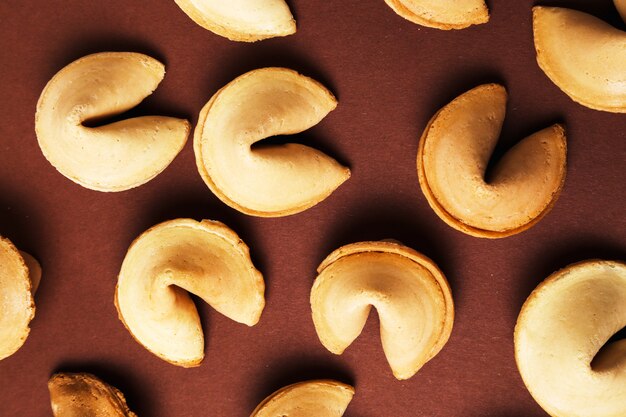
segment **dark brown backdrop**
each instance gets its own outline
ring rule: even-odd
[[[299,26],[297,35],[250,44],[230,42],[195,25],[171,0],[44,0],[32,1],[4,0],[0,4],[0,233],[41,260],[44,271],[31,333],[22,349],[0,363],[0,417],[51,416],[46,381],[56,370],[91,371],[126,392],[130,405],[140,417],[247,416],[261,399],[283,385],[308,378],[335,378],[356,385],[356,395],[346,414],[351,417],[546,417],[525,389],[514,364],[512,334],[516,317],[527,294],[549,273],[572,262],[594,257],[626,260],[626,224],[624,214],[626,143],[626,116],[592,111],[574,103],[551,83],[536,65],[532,41],[531,0],[490,1],[491,22],[468,30],[446,32],[420,27],[398,17],[382,0],[288,0]],[[40,152],[33,129],[35,105],[42,87],[60,68],[85,54],[109,50],[144,52],[165,62],[168,73],[160,88],[132,113],[184,116],[195,124],[199,110],[217,89],[245,71],[265,66],[287,66],[320,80],[336,94],[341,104],[321,124],[297,138],[329,153],[352,168],[353,177],[324,202],[303,213],[277,220],[247,217],[225,206],[206,188],[196,171],[191,141],[165,172],[141,188],[110,195],[81,188],[57,173]],[[418,185],[415,163],[418,138],[432,114],[457,95],[483,82],[503,82],[511,95],[499,153],[527,135],[556,121],[566,123],[569,147],[568,181],[553,211],[529,232],[492,242],[466,236],[448,227],[431,211]],[[268,304],[257,327],[238,325],[203,305],[199,306],[207,336],[206,359],[198,369],[181,369],[156,358],[134,341],[119,321],[112,301],[117,273],[129,243],[150,225],[177,217],[218,219],[230,225],[250,245],[255,263],[266,277]],[[451,339],[442,352],[409,381],[396,382],[384,360],[374,313],[361,336],[341,358],[328,353],[318,342],[310,316],[309,293],[317,265],[332,249],[355,240],[396,238],[432,257],[449,277],[454,293],[457,317]],[[620,25],[610,0],[549,2],[581,8]]]

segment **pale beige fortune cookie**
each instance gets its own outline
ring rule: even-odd
[[[342,417],[354,394],[354,387],[332,380],[311,380],[290,385],[282,388],[272,394],[262,401],[252,413],[250,417]]]
[[[320,341],[332,353],[341,354],[361,333],[372,307],[376,308],[380,319],[380,334],[385,355],[396,379],[408,379],[441,350],[449,338],[453,326],[454,310],[451,291],[445,276],[431,260],[410,248],[397,243],[382,241],[355,243],[341,247],[329,255],[318,268],[318,275],[313,286],[310,299],[314,324]]]
[[[247,246],[233,231],[220,222],[205,220],[200,222],[190,219],[176,219],[156,225],[138,237],[129,248],[121,268],[116,289],[115,302],[120,318],[135,339],[152,353],[173,364],[185,367],[198,366],[204,357],[204,337],[199,316],[194,303],[187,292],[194,294],[231,320],[251,326],[257,323],[265,304],[263,276],[252,264]]]
[[[533,23],[534,41],[538,64],[552,82],[575,101],[589,108],[603,111],[621,113],[626,112],[626,31],[620,30],[600,19],[587,13],[565,8],[537,6],[533,8]],[[616,5],[624,17],[626,14],[626,1],[616,0]]]
[[[486,84],[475,88],[461,95],[437,112],[429,122],[420,140],[417,158],[417,167],[420,186],[430,205],[438,216],[449,225],[469,235],[486,238],[499,238],[519,233],[531,227],[550,211],[557,199],[565,181],[567,148],[564,129],[557,124],[530,135],[508,151],[495,167],[486,181],[486,170],[493,151],[497,143],[505,116],[507,95],[505,88],[495,84]]]
[[[385,0],[388,5],[400,16],[412,22],[423,26],[446,30],[457,29],[463,29],[473,25],[488,23],[489,17],[489,11],[484,0]]]
[[[324,200],[340,185],[350,177],[350,171],[322,152],[300,144],[263,145],[262,140],[271,136],[295,134],[310,128],[319,122],[338,105],[333,95],[319,83],[294,71],[283,68],[264,68],[249,72],[237,78],[218,91],[202,109],[194,135],[194,145],[197,167],[205,183],[224,203],[246,214],[264,217],[285,216],[303,211]]]
[[[176,4],[196,23],[206,29],[234,41],[252,42],[269,38],[291,35],[296,32],[296,24],[285,0],[175,0]]]
[[[147,55],[127,52],[104,52],[86,56],[71,63],[56,74],[48,83],[42,92],[37,105],[35,125],[38,142],[45,157],[61,174],[86,188],[106,192],[123,191],[146,183],[164,170],[182,149],[187,139],[191,125],[185,120],[162,116],[141,116],[93,127],[86,126],[85,122],[93,122],[116,115],[133,108],[154,91],[165,75],[164,65]]]
[[[591,260],[572,265],[551,275],[533,291],[522,307],[515,330],[515,354],[517,365],[526,386],[534,398],[547,413],[554,417],[626,417],[626,339],[606,343],[611,337],[626,326],[626,263],[610,261]]]
[[[7,358],[16,352],[25,342],[30,332],[29,324],[35,315],[35,308],[34,295],[41,279],[41,268],[38,262],[30,255],[17,249],[8,239],[0,237],[0,360]]]

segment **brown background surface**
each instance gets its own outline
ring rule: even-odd
[[[51,416],[46,381],[53,372],[61,370],[94,372],[126,393],[130,406],[140,417],[217,416],[247,416],[264,397],[285,384],[310,378],[336,378],[356,386],[356,395],[346,414],[350,417],[407,416],[454,417],[545,417],[524,387],[514,363],[512,333],[517,314],[526,296],[546,275],[572,262],[594,257],[626,260],[626,226],[624,211],[626,184],[626,116],[592,111],[573,102],[553,85],[536,65],[532,40],[531,0],[490,1],[491,22],[465,30],[448,32],[424,28],[399,18],[382,0],[288,0],[298,24],[297,35],[250,44],[233,43],[195,25],[171,0],[43,1],[3,0],[0,5],[0,233],[40,260],[45,273],[36,300],[37,312],[28,341],[16,354],[0,362],[0,416]],[[294,139],[320,148],[352,168],[352,178],[321,204],[303,213],[284,218],[264,219],[245,216],[225,206],[209,191],[196,171],[191,140],[169,168],[148,184],[126,192],[109,194],[86,190],[64,178],[43,158],[32,127],[36,102],[45,83],[66,64],[89,53],[109,50],[144,52],[164,62],[168,72],[159,89],[130,114],[161,114],[187,117],[195,124],[200,109],[216,90],[243,72],[265,66],[287,66],[320,80],[338,96],[340,106],[317,126]],[[468,237],[446,226],[430,209],[418,185],[415,162],[418,139],[430,116],[455,96],[483,82],[503,82],[510,94],[507,117],[496,157],[526,135],[560,120],[568,127],[568,179],[554,210],[532,229],[514,237],[493,241]],[[231,321],[198,303],[207,336],[206,358],[199,368],[182,369],[158,359],[135,342],[119,321],[112,301],[117,273],[130,242],[151,225],[177,217],[220,219],[231,227],[250,245],[254,261],[265,277],[267,305],[259,324],[251,329]],[[317,265],[332,250],[351,241],[394,237],[434,258],[451,281],[456,305],[456,320],[451,339],[442,352],[409,381],[396,382],[384,360],[374,313],[361,336],[342,357],[332,355],[318,342],[310,316],[309,293]],[[610,0],[550,2],[589,11],[623,28]]]

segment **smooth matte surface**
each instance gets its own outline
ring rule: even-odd
[[[513,357],[513,326],[524,299],[543,278],[569,263],[593,257],[625,260],[626,116],[592,111],[573,102],[546,78],[536,64],[531,25],[531,0],[490,1],[490,23],[451,33],[423,28],[398,17],[382,0],[288,1],[298,24],[297,35],[250,44],[233,43],[200,28],[170,0],[42,1],[3,1],[0,6],[0,233],[41,261],[44,274],[36,297],[37,311],[28,340],[16,354],[0,362],[0,417],[51,416],[46,382],[54,371],[88,371],[125,392],[130,408],[141,417],[206,416],[247,416],[264,397],[286,384],[311,378],[333,378],[355,385],[356,393],[346,417],[546,417],[522,385]],[[34,134],[35,103],[46,82],[62,67],[85,54],[107,50],[144,52],[166,63],[167,74],[159,89],[132,113],[189,117],[194,125],[201,107],[221,86],[249,70],[265,66],[287,66],[323,82],[339,99],[338,109],[297,140],[309,143],[351,167],[352,178],[318,206],[291,217],[272,219],[251,218],[229,208],[212,195],[196,171],[191,140],[169,168],[148,184],[127,192],[106,194],[84,189],[61,176],[43,157]],[[418,139],[431,115],[453,98],[483,82],[501,82],[507,87],[510,98],[498,155],[525,136],[555,122],[564,122],[569,139],[568,175],[562,195],[551,213],[529,231],[493,242],[464,235],[445,225],[431,210],[419,188],[415,163]],[[198,303],[207,336],[206,358],[198,369],[177,368],[155,357],[134,341],[117,317],[113,301],[117,273],[131,241],[150,226],[175,217],[209,218],[225,222],[248,243],[255,264],[265,275],[267,305],[258,325],[252,328],[232,322]],[[393,237],[433,258],[451,282],[457,315],[450,341],[434,359],[409,381],[395,381],[381,349],[376,316],[372,315],[361,336],[340,358],[326,351],[317,339],[310,314],[309,295],[318,264],[333,250],[352,241]],[[545,1],[593,12],[626,30],[610,0]]]

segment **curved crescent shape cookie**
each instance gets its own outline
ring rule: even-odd
[[[285,0],[175,0],[176,4],[197,24],[214,33],[234,41],[252,42],[269,38],[291,35],[296,32],[296,24]]]
[[[455,0],[385,0],[388,5],[400,16],[412,22],[423,26],[446,30],[455,29],[463,29],[473,25],[488,23],[489,17],[489,11],[484,0],[465,0],[461,1]]]
[[[119,390],[105,383],[93,375],[85,373],[57,373],[50,378],[48,386],[53,414],[56,417],[137,417],[128,407],[124,396]]]
[[[555,417],[618,417],[626,415],[626,340],[622,339],[604,346],[613,335],[626,326],[626,264],[619,262],[592,260],[572,265],[551,275],[533,291],[526,301],[520,313],[515,330],[515,353],[517,365],[526,386],[534,398],[546,412]]]
[[[626,112],[626,51],[626,33],[591,15],[579,11],[563,8],[538,6],[533,8],[533,20],[534,42],[539,66],[552,82],[575,101],[589,108],[603,111],[621,113]]]
[[[115,295],[115,303],[121,320],[136,340],[147,349],[159,357],[173,364],[188,367],[199,365],[204,356],[204,338],[199,317],[194,303],[187,292],[195,294],[219,312],[237,322],[251,326],[257,323],[265,305],[263,276],[252,264],[248,248],[231,229],[219,222],[204,220],[200,222],[190,219],[176,219],[156,225],[141,235],[132,243],[122,264]]]
[[[35,124],[38,141],[44,155],[59,172],[71,180],[89,189],[109,192],[126,190],[143,184],[155,177],[169,165],[185,144],[190,128],[186,120],[160,116],[145,116],[128,119],[96,127],[87,127],[83,123],[119,114],[136,106],[146,97],[152,93],[164,77],[164,65],[152,58],[143,54],[124,52],[106,52],[86,56],[71,63],[61,70],[48,82],[38,101]]]
[[[252,413],[250,417],[282,417],[286,416],[293,417],[342,417],[354,394],[354,387],[332,380],[312,380],[286,386],[275,392],[262,401]]]
[[[475,88],[461,95],[443,108],[431,119],[420,140],[417,161],[420,186],[430,205],[439,217],[452,227],[473,236],[488,238],[499,238],[519,233],[531,227],[550,211],[562,189],[566,173],[566,142],[564,129],[558,124],[535,133],[518,143],[501,159],[493,171],[489,183],[485,179],[485,173],[490,157],[497,142],[505,115],[507,94],[503,86],[492,84],[486,84]]]
[[[38,286],[41,275],[41,268],[38,262],[30,255],[20,251],[7,239],[0,237],[0,360],[4,359],[16,352],[25,342],[30,332],[29,325],[35,315],[34,294]]]
[[[319,83],[292,70],[281,68],[265,68],[246,73],[219,90],[201,111],[194,136],[194,147],[198,169],[205,183],[223,202],[243,213],[265,217],[283,216],[300,212],[322,201],[350,176],[350,171],[322,152],[300,144],[252,146],[266,137],[299,133],[317,124],[336,107],[336,101],[332,94]]]
[[[379,315],[381,339],[385,355],[396,379],[408,379],[439,352],[448,340],[452,329],[454,314],[453,302],[450,287],[443,274],[433,262],[421,254],[405,246],[390,242],[362,242],[341,247],[329,255],[318,268],[318,275],[313,286],[310,299],[314,323],[320,341],[332,353],[341,354],[360,334],[367,320],[371,307],[375,307]]]

